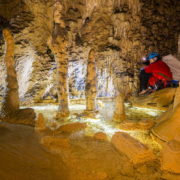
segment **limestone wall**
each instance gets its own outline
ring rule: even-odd
[[[179,0],[151,0],[147,1],[143,0],[98,0],[94,1],[76,0],[62,0],[63,11],[59,12],[63,18],[65,23],[65,28],[68,33],[68,58],[70,70],[69,71],[69,88],[72,98],[82,96],[84,96],[84,91],[85,84],[82,76],[79,88],[77,85],[78,80],[77,74],[72,72],[78,69],[78,65],[72,62],[83,63],[82,71],[85,79],[87,62],[89,49],[96,49],[97,56],[98,95],[103,96],[107,95],[114,96],[116,90],[114,84],[117,84],[115,79],[120,79],[120,86],[123,82],[132,92],[136,92],[138,88],[138,75],[140,63],[140,58],[150,51],[157,51],[164,55],[171,53],[177,54],[178,50],[179,24],[180,20],[178,14]],[[8,1],[0,5],[1,15],[10,20],[15,38],[15,54],[16,66],[19,82],[21,100],[31,99],[35,99],[40,102],[47,94],[56,98],[56,86],[55,75],[57,66],[53,55],[47,42],[51,38],[54,27],[54,23],[53,16],[58,16],[58,12],[54,15],[53,8],[53,0],[49,0],[45,1],[41,0],[15,0],[9,5]],[[3,40],[0,44],[0,60],[1,78],[5,73],[3,65]],[[3,79],[0,83],[1,89],[5,86]],[[17,9],[10,12],[8,8],[13,7]]]

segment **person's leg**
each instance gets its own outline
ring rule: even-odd
[[[141,70],[140,75],[140,91],[146,90],[148,88],[148,84],[149,78],[150,78],[152,74],[147,73],[143,70]]]

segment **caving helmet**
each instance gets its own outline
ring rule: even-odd
[[[147,62],[148,61],[153,58],[157,57],[158,59],[158,61],[161,57],[159,53],[155,52],[151,52],[151,54],[150,52],[146,58]]]

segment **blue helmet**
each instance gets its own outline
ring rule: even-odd
[[[148,61],[153,58],[157,57],[159,60],[161,56],[159,56],[161,55],[155,52],[151,52],[153,53],[149,53],[146,59]]]

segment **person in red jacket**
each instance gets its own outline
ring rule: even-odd
[[[146,92],[151,92],[161,88],[165,88],[170,80],[171,82],[172,80],[172,74],[167,64],[162,61],[160,56],[158,53],[154,52],[148,55],[146,59],[149,63],[149,65],[145,66],[142,70],[141,68],[140,79],[140,88],[141,92],[138,94],[141,95],[148,93]]]

